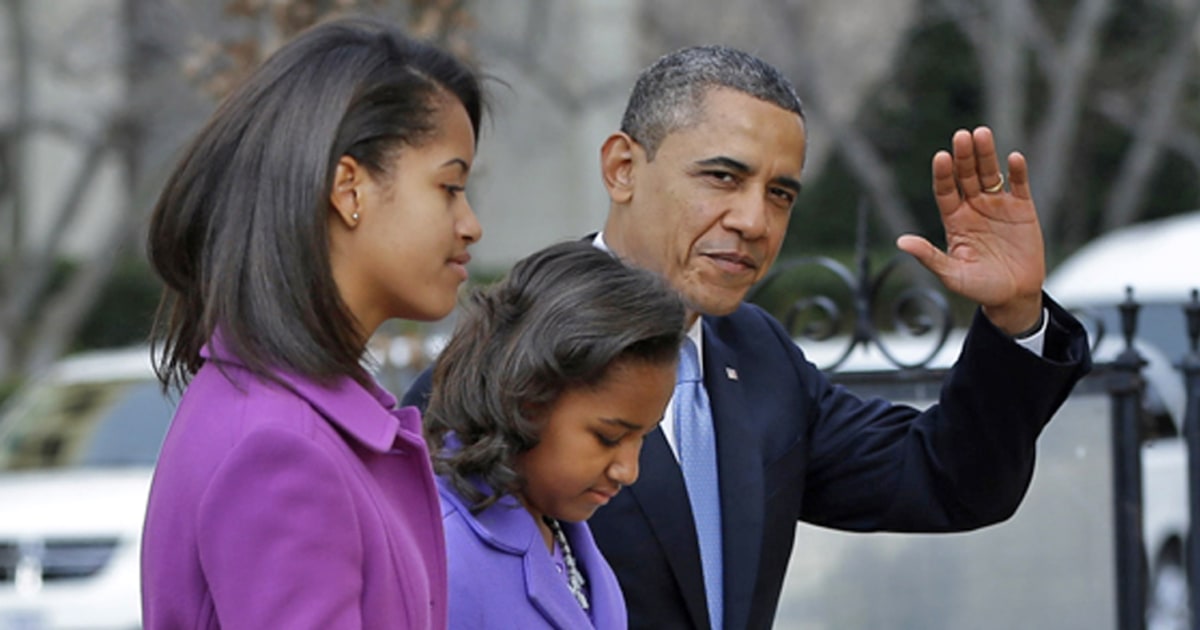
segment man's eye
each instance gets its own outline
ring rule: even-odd
[[[795,202],[796,198],[795,193],[789,190],[781,188],[774,188],[770,193],[790,207]]]
[[[736,181],[736,177],[731,173],[724,171],[706,171],[702,174],[708,178],[723,183],[732,183]]]

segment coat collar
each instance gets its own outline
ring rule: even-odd
[[[532,605],[555,627],[565,630],[592,627],[593,623],[571,595],[562,576],[556,570],[540,531],[529,512],[511,495],[505,495],[494,504],[478,514],[472,514],[462,499],[445,478],[438,477],[440,495],[448,510],[458,511],[476,537],[497,551],[520,557],[526,593]],[[590,603],[596,627],[616,627],[618,618],[624,618],[625,610],[615,579],[595,544],[590,531],[584,523],[561,522],[578,562],[587,577],[590,591]]]
[[[473,514],[464,499],[454,490],[453,486],[446,478],[439,476],[437,481],[441,497],[449,508],[460,513],[477,538],[498,550],[513,555],[524,555],[534,548],[535,543],[541,544],[541,535],[532,517],[512,495],[504,495],[491,506],[479,513]],[[474,484],[482,490],[485,486],[480,482],[475,480]]]
[[[348,376],[340,376],[325,384],[285,370],[276,370],[274,374],[281,385],[303,399],[331,423],[355,440],[374,451],[383,453],[403,444],[423,449],[420,412],[411,407],[396,409],[396,398],[373,381],[369,390]],[[258,378],[247,370],[244,362],[225,347],[217,334],[200,350],[201,357],[212,362],[235,387],[243,389]]]

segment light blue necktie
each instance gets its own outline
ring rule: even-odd
[[[718,630],[722,628],[723,608],[721,516],[714,427],[709,399],[703,384],[696,345],[690,338],[684,341],[681,349],[674,400],[676,444],[698,535],[706,595],[712,628]]]

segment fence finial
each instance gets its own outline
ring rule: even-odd
[[[1122,327],[1122,331],[1125,341],[1125,346],[1127,349],[1132,348],[1134,336],[1136,331],[1137,317],[1140,306],[1133,298],[1133,286],[1126,286],[1126,299],[1119,305]]]

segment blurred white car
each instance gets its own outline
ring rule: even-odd
[[[1046,280],[1046,288],[1059,302],[1072,309],[1088,309],[1103,318],[1107,335],[1120,336],[1117,305],[1126,299],[1126,287],[1132,287],[1134,299],[1141,305],[1137,335],[1156,346],[1174,362],[1183,353],[1186,328],[1181,306],[1189,300],[1191,291],[1200,288],[1200,210],[1167,218],[1133,225],[1109,232],[1086,245],[1056,267]]]
[[[1186,397],[1182,374],[1175,367],[1188,349],[1184,306],[1200,283],[1200,211],[1117,229],[1093,241],[1058,266],[1047,278],[1046,288],[1061,304],[1103,321],[1104,339],[1101,359],[1111,359],[1123,345],[1118,305],[1126,299],[1126,288],[1132,288],[1132,296],[1140,305],[1137,330],[1138,347],[1148,362],[1144,373],[1147,385],[1144,407],[1151,435],[1143,449],[1143,524],[1149,579],[1147,627],[1153,630],[1190,628],[1184,549],[1189,521],[1186,446],[1181,434]]]
[[[140,535],[153,467],[174,406],[161,391],[152,371],[147,348],[81,354],[61,361],[12,397],[0,416],[0,630],[99,629],[140,628],[139,557]]]

